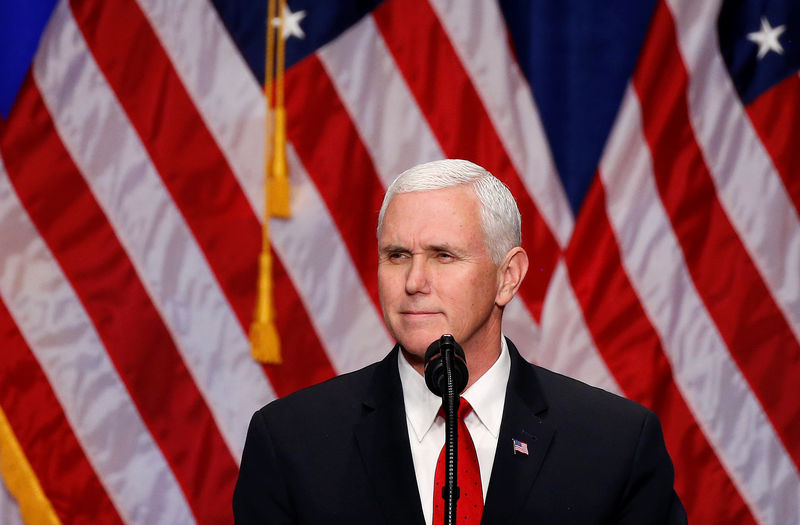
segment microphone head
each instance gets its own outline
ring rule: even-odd
[[[425,376],[426,384],[433,393],[441,398],[446,388],[447,378],[445,364],[445,352],[452,352],[452,370],[455,393],[460,394],[465,389],[468,382],[468,372],[464,351],[450,334],[445,334],[429,346],[425,354]]]

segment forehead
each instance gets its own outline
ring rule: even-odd
[[[412,236],[416,239],[433,238],[439,243],[442,237],[456,238],[467,236],[482,235],[479,202],[473,188],[467,184],[453,187],[434,190],[403,193],[395,195],[387,206],[381,233],[381,240],[396,241],[396,237]]]

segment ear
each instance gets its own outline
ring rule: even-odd
[[[506,255],[498,270],[499,286],[495,301],[497,306],[504,307],[516,294],[528,270],[529,262],[527,254],[523,248],[519,247],[514,247]]]

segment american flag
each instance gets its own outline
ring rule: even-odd
[[[383,190],[396,174],[417,163],[445,157],[467,158],[491,170],[515,193],[523,216],[523,243],[533,262],[519,298],[506,309],[504,330],[529,360],[641,402],[659,414],[676,471],[676,488],[693,523],[800,523],[800,54],[800,5],[797,1],[571,0],[567,2],[491,0],[290,1],[288,6],[286,95],[293,217],[270,221],[276,313],[284,363],[266,366],[251,360],[247,335],[255,301],[261,230],[266,107],[263,94],[266,0],[61,0],[42,19],[43,34],[0,121],[0,453],[5,488],[0,489],[0,523],[224,523],[232,521],[230,502],[249,418],[262,404],[305,386],[376,361],[392,347],[377,302],[375,224]],[[26,22],[5,16],[2,28],[20,29]],[[2,53],[7,54],[14,32],[4,32]]]
[[[515,455],[518,451],[522,454],[527,455],[529,454],[528,449],[527,443],[519,441],[520,440],[514,439],[513,440],[513,448]]]

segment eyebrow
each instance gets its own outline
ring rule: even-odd
[[[448,252],[459,253],[459,251],[453,246],[447,243],[441,243],[443,244],[438,244],[426,246],[425,249],[427,251],[433,251],[438,252],[443,251]]]
[[[397,245],[389,244],[391,245],[380,246],[379,249],[380,252],[388,253],[408,251],[411,251],[406,248]]]

